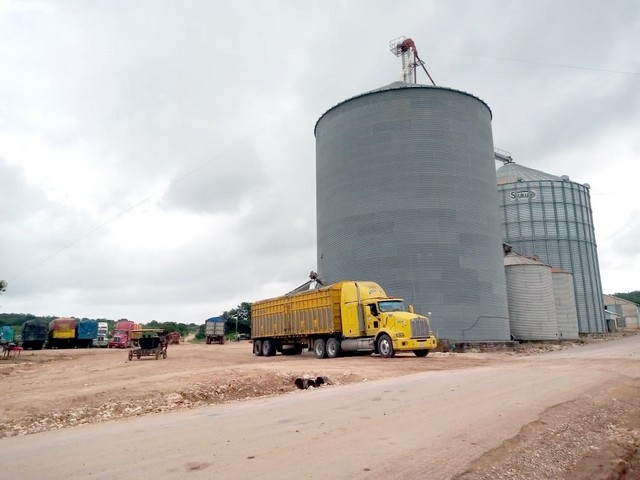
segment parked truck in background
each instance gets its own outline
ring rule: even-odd
[[[57,317],[48,324],[49,331],[47,344],[48,348],[70,348],[75,345],[76,325],[78,319],[71,317]]]
[[[222,317],[213,317],[206,320],[205,325],[205,335],[207,344],[215,343],[224,344],[225,342],[225,324],[226,320]]]
[[[109,331],[107,322],[97,321],[97,336],[93,342],[93,346],[98,347],[107,347],[109,343],[108,335]]]
[[[134,322],[127,319],[120,319],[115,324],[114,335],[108,343],[108,348],[131,348],[134,344],[134,337],[138,336],[136,332],[140,330],[141,326],[135,324]]]
[[[393,357],[396,352],[412,352],[419,357],[425,356],[438,345],[431,330],[428,318],[414,313],[412,306],[406,311],[402,299],[388,297],[380,285],[370,281],[344,281],[313,290],[300,292],[252,303],[251,312],[253,354],[260,356],[271,356],[279,352],[283,354],[300,354],[305,347],[314,351],[316,358],[333,358],[345,353],[358,352],[376,353],[385,358]]]
[[[86,319],[76,321],[75,330],[75,346],[79,348],[90,348],[98,335],[98,323],[96,320]]]
[[[24,322],[22,329],[22,346],[25,350],[29,349],[36,350],[41,350],[45,345],[48,338],[49,331],[48,324],[42,320],[28,320]]]
[[[6,344],[13,343],[15,339],[14,338],[14,331],[12,327],[10,326],[3,326],[0,330],[0,344]]]
[[[127,334],[115,332],[113,336],[108,343],[108,348],[127,348],[131,346],[131,343]]]
[[[173,331],[167,334],[168,343],[172,344],[180,344],[180,340],[181,336],[179,331]]]

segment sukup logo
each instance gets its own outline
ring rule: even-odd
[[[533,191],[511,191],[509,195],[512,200],[519,199],[532,199],[536,197],[536,193]]]

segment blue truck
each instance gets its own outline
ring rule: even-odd
[[[83,320],[77,321],[75,327],[75,345],[79,348],[88,348],[92,346],[94,341],[98,336],[98,321],[87,319]]]
[[[225,344],[225,324],[226,320],[222,317],[213,317],[206,320],[205,325],[205,329],[206,343],[209,344],[214,343]]]

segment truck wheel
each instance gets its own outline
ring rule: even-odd
[[[329,338],[326,342],[326,354],[328,358],[335,358],[339,356],[340,356],[340,343],[337,339],[332,337],[333,338]]]
[[[254,355],[258,356],[262,356],[263,355],[262,348],[262,341],[260,340],[254,340],[253,345],[253,351]]]
[[[316,357],[320,359],[321,359],[325,358],[327,353],[326,350],[326,343],[324,339],[320,338],[315,340],[314,345],[314,352]]]
[[[206,338],[206,343],[207,345],[211,344],[211,338],[209,337]]]
[[[262,344],[262,348],[263,356],[274,356],[276,353],[276,348],[275,341],[272,339],[265,339]]]
[[[385,358],[389,358],[394,357],[395,353],[391,339],[387,334],[382,334],[379,338],[377,343],[378,351],[381,357]]]
[[[131,351],[129,351],[128,356],[129,361],[131,361],[133,357],[133,352]]]
[[[414,350],[413,353],[418,357],[425,357],[428,355],[429,351],[430,350],[424,349],[426,350]]]

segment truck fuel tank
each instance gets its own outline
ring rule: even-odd
[[[374,351],[374,338],[355,338],[353,339],[343,339],[341,342],[341,347],[343,351]]]

